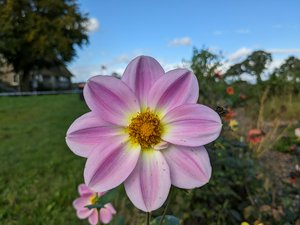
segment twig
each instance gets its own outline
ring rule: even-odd
[[[260,100],[260,105],[259,114],[257,122],[257,126],[255,126],[259,129],[261,129],[261,121],[263,120],[264,104],[270,89],[269,85],[264,92],[263,95]]]
[[[254,200],[253,200],[249,190],[247,186],[248,185],[245,185],[245,189],[249,199],[252,205],[254,206],[255,204]]]
[[[171,187],[170,191],[166,205],[166,207],[164,209],[163,214],[160,221],[159,225],[162,225],[163,223],[163,221],[165,217],[167,210],[169,206],[170,200],[171,200],[172,190],[174,188]]]

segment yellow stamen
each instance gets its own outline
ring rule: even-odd
[[[131,119],[131,123],[128,127],[128,131],[130,139],[135,143],[136,143],[140,144],[143,149],[147,148],[152,147],[157,144],[161,141],[162,128],[159,117],[148,109],[144,112],[142,112],[138,114],[138,115]]]
[[[92,205],[96,204],[97,196],[96,195],[92,195],[90,198],[90,204]]]

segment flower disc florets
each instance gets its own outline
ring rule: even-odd
[[[95,194],[91,196],[89,200],[91,201],[89,202],[93,205],[96,204],[97,200],[97,195]]]
[[[140,144],[143,150],[154,146],[160,142],[161,140],[162,128],[159,117],[148,109],[144,112],[141,112],[136,116],[131,119],[131,123],[128,127],[128,131],[130,138],[132,142]]]

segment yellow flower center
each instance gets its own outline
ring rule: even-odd
[[[92,205],[96,204],[97,196],[96,195],[92,195],[90,198],[90,204]]]
[[[152,147],[159,143],[161,140],[162,127],[160,121],[159,117],[148,109],[147,110],[147,111],[139,113],[139,114],[131,119],[131,123],[128,127],[128,131],[130,139],[135,143],[138,143],[144,149]]]

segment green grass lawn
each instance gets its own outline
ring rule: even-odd
[[[0,97],[0,157],[1,161],[0,180],[0,225],[61,225],[88,224],[87,220],[80,220],[76,217],[76,213],[72,206],[73,200],[78,197],[77,186],[83,182],[83,173],[85,158],[79,157],[69,150],[65,142],[66,131],[76,118],[88,111],[84,101],[80,101],[79,96],[73,95],[34,96],[26,97]],[[121,185],[113,201],[117,214],[110,224],[115,225],[124,224],[124,218],[127,224],[140,225],[145,219],[145,214],[135,208],[126,196],[123,185]]]
[[[75,210],[72,207],[72,202],[77,196],[77,185],[83,182],[83,171],[85,159],[74,155],[68,148],[65,143],[65,133],[72,122],[79,116],[88,110],[83,101],[80,101],[78,95],[56,95],[52,96],[14,97],[0,97],[0,157],[1,161],[0,180],[0,224],[10,225],[15,224],[41,224],[45,225],[76,224],[89,224],[85,221],[81,221],[76,218]]]

